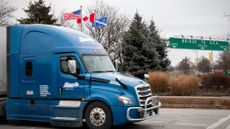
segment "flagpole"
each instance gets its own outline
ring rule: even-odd
[[[95,39],[96,37],[96,10],[94,10],[94,23],[95,35]]]
[[[81,20],[80,29],[83,33],[83,28],[82,21],[83,23],[82,18],[82,14],[83,10],[82,9],[82,5],[80,6],[81,10]]]

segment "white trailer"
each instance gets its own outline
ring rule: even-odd
[[[6,95],[7,85],[7,27],[0,27],[0,96],[2,96]]]

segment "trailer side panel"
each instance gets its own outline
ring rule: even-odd
[[[0,27],[0,96],[4,96],[6,94],[7,86],[7,61],[6,56],[7,58],[7,27]]]

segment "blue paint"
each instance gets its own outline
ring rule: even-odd
[[[116,72],[88,73],[85,68],[82,58],[83,55],[107,55],[102,45],[87,35],[81,32],[61,27],[45,25],[34,24],[30,25],[16,25],[10,27],[10,54],[9,58],[10,76],[9,98],[7,102],[7,120],[20,120],[39,121],[50,122],[55,125],[73,126],[78,127],[82,126],[84,111],[88,104],[94,101],[101,101],[108,105],[112,112],[114,123],[115,126],[132,122],[127,119],[127,109],[130,107],[140,107],[139,100],[135,88],[138,85],[147,83],[137,78],[124,75],[120,73]],[[73,57],[79,65],[80,73],[84,78],[82,79],[78,76],[64,73],[61,69],[61,59],[68,56]],[[121,103],[118,99],[119,96],[124,96],[130,98],[133,103],[125,105]],[[78,107],[71,107],[71,105],[60,105],[61,101],[81,102]],[[141,118],[136,110],[132,110],[131,115],[134,118]],[[126,89],[117,82],[116,77],[128,88]],[[92,78],[97,78],[96,80],[92,80]]]

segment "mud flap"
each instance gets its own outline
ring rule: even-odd
[[[0,99],[0,123],[6,122],[6,99]]]

